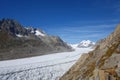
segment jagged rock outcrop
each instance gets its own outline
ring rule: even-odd
[[[60,80],[120,80],[120,25],[118,25],[114,32],[106,38],[102,40],[100,40],[95,49],[87,54],[83,62],[82,60],[83,56],[81,56],[81,58],[75,63],[77,64],[74,64],[70,70],[62,76]],[[82,61],[82,64],[81,62]]]
[[[35,56],[46,54],[54,53],[57,52],[72,51],[72,48],[66,44],[63,40],[59,39],[61,38],[57,36],[51,36],[43,32],[42,30],[33,28],[26,28],[24,27],[15,20],[7,19],[2,19],[4,20],[0,20],[0,60],[14,59],[19,58]]]

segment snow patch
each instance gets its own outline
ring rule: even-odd
[[[46,36],[45,32],[39,29],[30,27],[26,27],[27,30],[31,33],[39,37],[40,36]]]
[[[28,38],[28,36],[26,35],[16,34],[16,36],[22,38],[20,37],[24,37]]]
[[[17,37],[22,37],[24,36],[20,34],[16,34]]]
[[[35,33],[35,35],[40,36],[45,36],[45,34],[44,34],[38,30],[36,30]]]

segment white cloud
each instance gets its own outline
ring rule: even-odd
[[[61,27],[60,29],[60,27],[56,30],[57,29],[53,29],[50,31],[55,32],[55,34],[59,36],[64,40],[67,42],[73,42],[71,41],[76,42],[78,42],[84,39],[97,40],[104,38],[112,32],[116,26],[116,24],[105,24],[101,25],[93,25],[87,26],[89,25],[85,26],[73,27]]]
[[[100,33],[105,31],[107,27],[108,28],[115,28],[116,24],[106,24],[102,25],[95,25],[91,26],[93,25],[89,26],[85,26],[73,27],[65,27],[62,29],[65,33],[69,32],[68,33],[72,32],[73,33]]]

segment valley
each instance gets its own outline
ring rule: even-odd
[[[20,79],[25,80],[59,80],[60,77],[77,61],[81,55],[81,54],[86,53],[94,49],[88,48],[80,48],[74,47],[75,49],[75,51],[69,52],[56,53],[47,55],[39,56],[35,57],[27,58],[12,60],[0,61],[0,80],[22,80]]]

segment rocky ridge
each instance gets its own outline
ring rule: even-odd
[[[120,80],[120,26],[119,24],[113,33],[112,33],[106,38],[102,40],[98,41],[96,48],[92,51],[87,54],[83,54],[77,62],[71,67],[67,73],[62,76],[60,80]]]
[[[41,30],[40,29],[36,29],[31,27],[32,28],[27,28],[23,27],[20,23],[15,20],[9,19],[4,19],[0,20],[0,60],[14,59],[28,57],[37,56],[47,54],[58,52],[71,51],[72,51],[72,48],[65,43],[60,37],[56,36],[52,36],[47,34]]]

